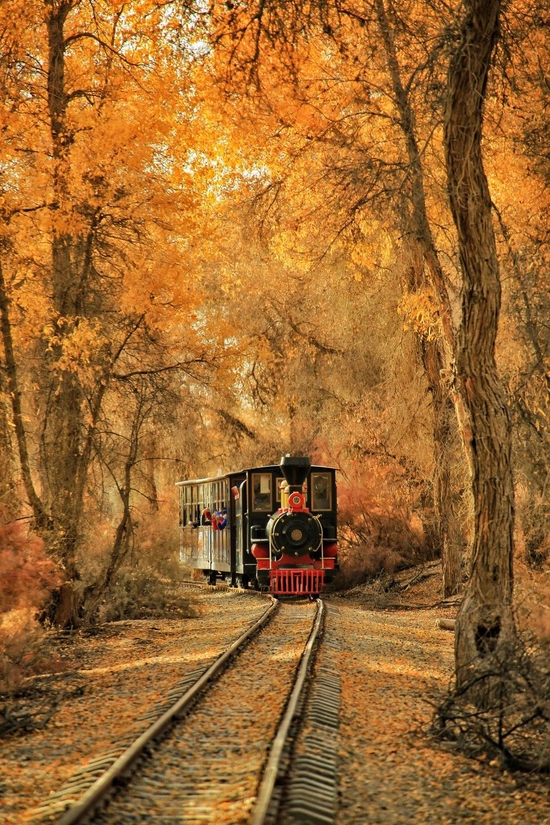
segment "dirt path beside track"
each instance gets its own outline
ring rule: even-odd
[[[372,611],[345,600],[333,599],[329,601],[327,638],[340,648],[335,657],[342,682],[342,706],[340,716],[340,804],[337,825],[476,825],[550,825],[550,791],[547,778],[503,773],[497,765],[473,760],[431,741],[426,734],[432,715],[431,701],[436,703],[448,686],[454,668],[453,634],[436,627],[437,619],[451,614],[441,609]]]

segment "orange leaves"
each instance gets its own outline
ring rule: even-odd
[[[73,319],[63,318],[58,318],[55,327],[47,327],[47,333],[48,347],[50,351],[56,350],[60,351],[55,363],[55,369],[57,373],[66,372],[79,376],[81,385],[91,390],[95,387],[103,374],[104,368],[103,362],[109,346],[109,340],[97,321],[80,318]]]
[[[96,347],[99,325],[79,322],[72,328],[59,326],[54,316],[48,322],[52,240],[57,237],[67,246],[73,282],[95,271],[117,288],[109,290],[114,306],[133,313],[147,312],[149,323],[167,325],[169,313],[189,312],[202,302],[200,290],[189,288],[196,279],[196,243],[201,232],[208,233],[208,221],[201,205],[207,201],[216,170],[205,154],[210,138],[195,122],[199,114],[195,92],[190,92],[192,69],[184,50],[174,55],[174,41],[184,29],[184,22],[150,0],[135,0],[129,4],[100,0],[91,4],[74,4],[64,22],[63,87],[57,90],[65,96],[62,129],[70,138],[56,162],[52,161],[52,138],[45,73],[36,73],[22,50],[19,64],[4,63],[6,99],[0,102],[0,123],[5,124],[8,152],[14,147],[3,180],[0,206],[17,217],[1,227],[10,235],[12,253],[5,267],[20,284],[17,301],[32,330],[57,328],[54,338],[47,332],[50,343],[58,346],[65,335],[59,369],[75,369],[81,351],[81,368],[87,367],[86,351]],[[58,13],[56,5],[46,10],[39,0],[26,4],[9,0],[0,9],[0,37],[16,50],[21,28],[26,52],[47,68],[48,59],[46,21]],[[25,5],[25,14],[15,14],[20,5]]]
[[[20,522],[10,522],[0,526],[0,614],[16,609],[29,606],[40,606],[52,587],[59,581],[59,574],[53,562],[46,556],[42,539],[27,533],[25,526]]]
[[[0,525],[0,689],[15,683],[22,673],[33,664],[38,628],[35,617],[37,610],[43,606],[51,591],[61,581],[61,575],[53,562],[45,555],[42,539],[28,533],[22,522],[9,522]]]
[[[430,286],[413,292],[405,291],[398,307],[398,312],[404,320],[404,329],[411,329],[426,340],[433,340],[441,335],[441,325],[438,304]]]

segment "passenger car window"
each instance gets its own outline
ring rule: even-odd
[[[254,511],[271,512],[273,508],[272,503],[272,476],[268,473],[254,473],[252,476],[252,508]]]
[[[312,510],[332,510],[332,500],[331,477],[329,473],[312,473],[311,479],[312,497]]]

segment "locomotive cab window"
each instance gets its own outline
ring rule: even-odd
[[[332,509],[332,492],[331,477],[329,473],[312,473],[311,478],[312,504],[312,509],[316,511],[322,510],[329,511]]]
[[[252,510],[262,512],[272,512],[273,507],[272,502],[272,475],[269,473],[252,473]]]

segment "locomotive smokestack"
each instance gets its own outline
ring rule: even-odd
[[[280,467],[285,479],[289,486],[289,492],[301,492],[303,484],[311,467],[311,463],[309,457],[295,456],[291,456],[287,455],[282,457],[280,463]]]

